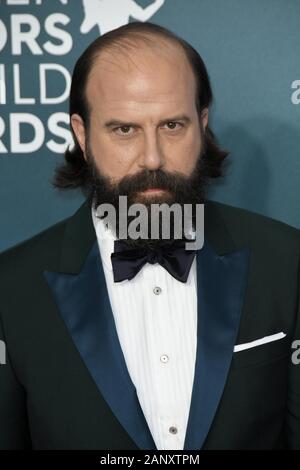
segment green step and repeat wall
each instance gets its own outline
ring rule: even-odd
[[[230,151],[230,163],[223,179],[214,183],[209,192],[209,198],[261,213],[300,228],[300,0],[167,0],[159,2],[154,0],[0,0],[0,252],[32,236],[73,213],[84,199],[80,191],[62,193],[51,186],[55,166],[62,160],[65,148],[72,142],[69,128],[68,99],[72,71],[77,58],[95,37],[131,21],[149,21],[167,27],[191,43],[199,52],[207,66],[214,94],[214,102],[210,112],[210,125],[222,146]],[[152,4],[156,4],[151,13],[146,8]]]

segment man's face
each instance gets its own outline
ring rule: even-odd
[[[88,133],[80,116],[74,114],[71,118],[73,129],[87,161],[89,154],[93,156],[94,163],[100,174],[110,179],[111,183],[118,184],[125,177],[132,176],[146,170],[160,170],[169,174],[176,172],[185,177],[189,177],[194,169],[202,148],[200,124],[195,101],[195,77],[183,53],[169,44],[162,44],[158,47],[148,47],[141,45],[140,49],[124,53],[108,51],[104,52],[96,59],[89,76],[86,89],[86,95],[90,108],[90,125]],[[149,201],[155,197],[162,201],[168,200],[168,189],[158,191],[152,186],[151,190],[141,191],[136,195],[135,202]],[[206,109],[202,118],[203,129],[207,124],[208,114]]]

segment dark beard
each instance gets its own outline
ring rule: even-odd
[[[192,217],[190,222],[195,230],[195,205],[204,203],[209,181],[207,174],[207,165],[202,157],[202,152],[198,158],[194,170],[188,177],[178,172],[174,172],[170,173],[160,169],[156,170],[151,170],[145,169],[138,173],[124,177],[116,184],[111,183],[110,179],[102,174],[95,165],[95,160],[88,146],[86,152],[88,166],[87,175],[87,183],[85,190],[90,206],[96,210],[99,205],[105,203],[109,203],[115,208],[116,214],[116,225],[112,221],[109,225],[115,236],[119,239],[119,195],[127,196],[127,211],[132,203],[141,203],[145,205],[147,209],[148,225],[148,238],[143,238],[133,239],[129,237],[124,239],[129,247],[143,248],[146,247],[155,250],[174,243],[174,221],[173,212],[170,210],[170,238],[162,238],[162,216],[160,213],[159,224],[159,238],[151,238],[151,204],[158,204],[165,203],[169,205],[176,203],[181,206],[182,214],[184,214],[183,206],[188,203],[192,208]],[[143,197],[139,192],[151,188],[157,188],[169,190],[159,195],[150,195]],[[127,216],[127,228],[131,222],[136,216]],[[184,228],[182,219],[182,238],[186,240],[189,239],[184,236]]]

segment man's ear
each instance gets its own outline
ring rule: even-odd
[[[71,124],[76,137],[81,149],[84,154],[84,158],[86,159],[85,155],[86,139],[85,128],[83,120],[79,114],[72,114],[71,119]]]
[[[204,130],[205,130],[208,124],[208,118],[209,112],[208,108],[204,108],[202,111],[201,116],[202,123]]]

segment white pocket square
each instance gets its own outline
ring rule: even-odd
[[[275,334],[258,339],[251,342],[241,344],[237,345],[234,346],[234,352],[238,352],[243,350],[246,349],[252,348],[263,344],[281,339],[286,336],[286,334],[282,332]]]

